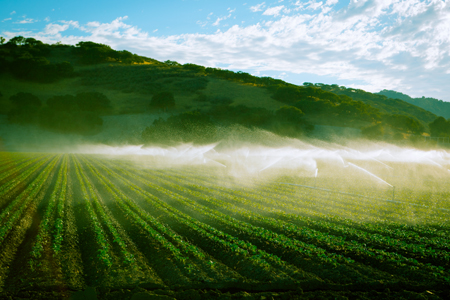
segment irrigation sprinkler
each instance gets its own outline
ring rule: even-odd
[[[392,192],[392,201],[394,201],[395,197],[395,186],[392,185],[387,182],[369,171],[361,167],[349,162],[348,164],[366,173],[375,178],[381,182],[386,184],[393,188]]]
[[[279,157],[277,158],[273,161],[268,164],[268,165],[258,171],[260,172],[274,165],[282,159],[284,157]]]
[[[343,148],[347,150],[349,150],[357,153],[370,160],[372,160],[378,163],[383,165],[388,168],[393,169],[392,167],[383,162],[368,155],[362,152],[345,146],[340,146]]]
[[[315,175],[314,188],[316,187],[316,183],[318,174],[318,168],[316,168],[315,171]]]
[[[394,186],[390,184],[384,180],[367,170],[350,162],[348,162],[348,164],[362,171],[376,179],[383,183],[384,183],[392,187]]]

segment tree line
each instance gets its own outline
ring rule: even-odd
[[[110,101],[104,94],[97,92],[85,92],[74,95],[62,95],[54,96],[48,99],[45,104],[35,95],[31,93],[19,92],[9,98],[11,109],[7,115],[9,122],[19,124],[27,124],[36,125],[44,129],[62,133],[87,134],[93,134],[99,132],[103,124],[101,116],[112,111]]]
[[[125,50],[117,51],[107,45],[91,42],[80,42],[74,46],[58,43],[49,45],[30,37],[16,36],[4,43],[5,39],[3,37],[0,44],[0,72],[7,72],[19,79],[44,83],[48,83],[55,82],[62,79],[72,77],[76,75],[72,62],[67,61],[57,62],[51,62],[54,58],[54,54],[61,49],[66,51],[76,58],[74,63],[89,65],[110,62],[119,62],[127,64],[142,63],[146,60],[142,57]]]

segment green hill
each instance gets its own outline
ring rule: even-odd
[[[89,42],[80,42],[76,46],[56,44],[48,45],[31,38],[16,37],[0,47],[0,114],[6,115],[10,123],[26,124],[54,132],[87,135],[95,135],[101,132],[105,117],[132,114],[148,114],[154,116],[155,121],[150,124],[142,124],[142,142],[151,143],[166,140],[172,142],[201,142],[220,140],[222,129],[237,124],[241,126],[266,130],[282,136],[296,137],[305,136],[318,137],[313,125],[356,128],[367,138],[382,139],[402,138],[410,134],[421,134],[429,131],[428,124],[438,118],[435,114],[402,100],[335,85],[312,84],[306,83],[302,86],[293,85],[278,79],[253,76],[247,73],[205,67],[193,64],[180,64],[174,61],[161,62],[124,51],[117,51],[106,45]],[[206,140],[193,132],[205,132],[213,129],[214,133]]]
[[[361,101],[373,107],[378,108],[381,113],[388,114],[396,114],[403,115],[414,118],[420,121],[425,125],[435,120],[437,116],[433,113],[414,104],[409,103],[401,99],[394,98],[374,93],[367,92],[363,90],[350,88],[340,87],[336,85],[319,85],[322,89],[341,95],[346,95],[357,101]]]
[[[437,115],[437,116],[441,116],[447,119],[450,118],[450,103],[444,101],[429,97],[413,98],[405,94],[398,92],[390,90],[385,89],[375,94],[383,95],[393,99],[399,99],[406,102],[422,108],[431,112]]]

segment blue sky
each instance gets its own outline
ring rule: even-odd
[[[244,71],[259,76],[272,76],[296,84],[306,82],[336,84],[377,92],[383,89],[392,89],[416,97],[427,96],[450,101],[450,1],[434,0],[421,1],[411,0],[352,0],[348,1],[328,0],[221,1],[213,0],[176,0],[154,1],[135,0],[123,1],[110,0],[106,1],[0,0],[0,35],[7,39],[19,35],[36,38],[48,43],[74,44],[87,40],[107,44],[118,50],[126,50],[162,61],[169,60]]]

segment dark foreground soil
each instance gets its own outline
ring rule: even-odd
[[[0,299],[62,299],[85,300],[105,299],[110,300],[149,300],[154,299],[167,300],[172,299],[189,300],[212,299],[244,299],[248,300],[297,299],[338,299],[342,300],[347,299],[448,299],[450,293],[450,289],[416,291],[384,288],[369,290],[361,290],[357,291],[345,290],[305,290],[301,289],[289,290],[278,290],[261,292],[255,291],[246,291],[238,289],[228,288],[223,289],[207,288],[194,289],[186,288],[181,288],[176,290],[162,289],[151,289],[139,287],[132,289],[122,289],[114,290],[88,287],[83,291],[67,291],[61,294],[61,291],[22,291],[14,294],[4,293],[0,293]]]

